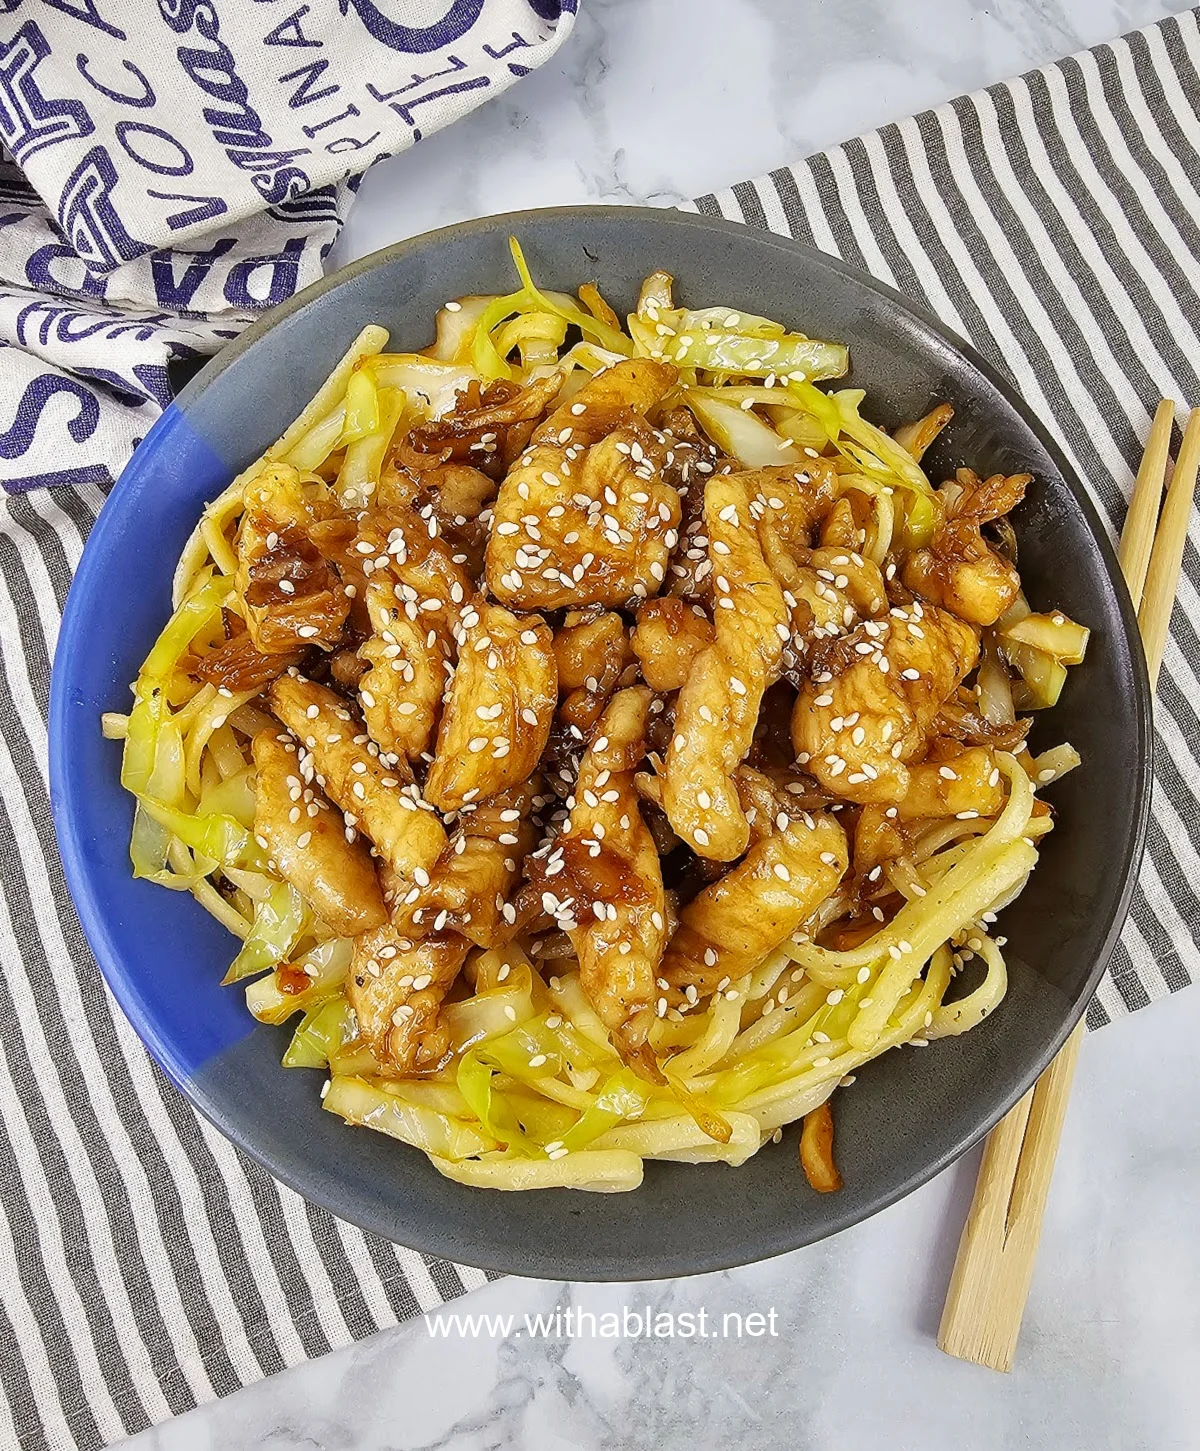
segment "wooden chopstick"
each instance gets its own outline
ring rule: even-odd
[[[1156,686],[1169,631],[1170,619],[1177,590],[1200,462],[1200,409],[1194,409],[1190,415],[1154,542],[1138,616],[1152,691]]]
[[[1051,1065],[988,1137],[971,1206],[957,1252],[938,1335],[938,1346],[947,1353],[997,1370],[1010,1370],[1031,1280],[1048,1193],[1084,1029],[1082,1020]],[[1165,399],[1156,412],[1122,535],[1119,558],[1138,617],[1152,690],[1158,678],[1179,578],[1200,460],[1200,408],[1191,412],[1161,518],[1157,517],[1166,470],[1174,405]]]
[[[1163,398],[1158,405],[1142,458],[1119,544],[1118,557],[1135,611],[1140,607],[1158,519],[1166,475],[1175,405],[1173,400]]]

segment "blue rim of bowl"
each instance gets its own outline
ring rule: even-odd
[[[1039,1078],[1083,1016],[1116,947],[1131,906],[1149,826],[1153,777],[1152,696],[1135,612],[1111,542],[1094,503],[1054,439],[1004,375],[930,311],[868,273],[796,239],[701,214],[645,207],[567,206],[502,213],[434,229],[374,251],[320,279],[258,319],[207,363],[148,432],[142,449],[179,424],[181,414],[232,363],[275,326],[322,295],[391,260],[460,235],[504,229],[517,233],[530,219],[653,217],[659,224],[744,236],[747,232],[788,256],[807,256],[826,269],[878,294],[954,350],[995,388],[1042,446],[1079,508],[1097,546],[1108,585],[1117,602],[1132,669],[1131,700],[1136,736],[1138,769],[1136,817],[1125,835],[1120,889],[1110,909],[1101,948],[1084,987],[1047,1047],[1031,1064],[1016,1090],[1000,1099],[971,1132],[932,1162],[923,1165],[872,1202],[865,1212],[831,1216],[820,1236],[781,1236],[766,1252],[737,1256],[720,1255],[677,1274],[721,1271],[787,1252],[841,1231],[887,1208],[933,1178],[981,1140]],[[313,1196],[301,1178],[284,1172],[205,1089],[204,1082],[178,1072],[176,1055],[131,992],[108,928],[105,909],[88,881],[85,846],[76,828],[63,763],[70,735],[69,704],[57,666],[62,655],[86,645],[88,622],[76,603],[90,584],[102,550],[91,550],[92,541],[119,527],[108,506],[123,484],[119,478],[85,547],[66,602],[52,669],[48,726],[52,814],[65,876],[84,932],[104,979],[148,1051],[189,1102],[239,1149],[283,1183],[337,1216],[345,1217],[345,1207],[333,1196]],[[466,1261],[486,1269],[537,1276],[537,1266],[497,1260],[490,1250]],[[422,1252],[443,1256],[447,1247],[420,1236],[402,1242]],[[357,1221],[363,1229],[393,1238],[390,1227]],[[634,1280],[660,1277],[649,1272],[633,1275]]]

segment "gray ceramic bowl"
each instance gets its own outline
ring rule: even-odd
[[[1149,695],[1133,614],[1096,513],[1045,432],[1003,381],[935,321],[889,290],[804,246],[724,222],[663,211],[602,208],[550,210],[486,219],[400,243],[345,269],[264,318],[204,369],[154,429],[107,502],[71,592],[56,664],[51,727],[55,815],[71,887],[102,971],[150,1050],[202,1113],[283,1181],[351,1222],[408,1245],[471,1264],[534,1275],[588,1279],[635,1279],[708,1271],[780,1253],[836,1232],[893,1202],[949,1163],[991,1127],[1048,1063],[1083,1011],[1121,929],[1143,845],[1150,785]],[[594,279],[620,311],[632,305],[641,277],[660,266],[677,275],[681,298],[770,315],[810,333],[850,343],[855,381],[869,389],[871,416],[888,426],[949,398],[958,410],[929,463],[936,474],[967,462],[981,472],[1031,470],[1037,479],[1017,519],[1023,576],[1034,606],[1060,606],[1093,629],[1091,649],[1036,741],[1073,740],[1085,762],[1054,791],[1060,822],[1024,895],[1003,915],[1012,982],[1002,1010],[964,1038],[886,1055],[837,1098],[837,1145],[846,1188],[832,1197],[813,1194],[798,1167],[796,1129],[741,1168],[649,1164],[642,1189],[620,1199],[560,1191],[512,1196],[468,1189],[442,1179],[418,1152],[367,1131],[352,1131],[319,1107],[320,1076],[279,1067],[290,1030],[255,1026],[236,990],[217,987],[232,941],[190,898],[130,880],[127,855],[130,803],[117,786],[118,751],[98,738],[98,711],[124,707],[127,686],[168,609],[171,569],[201,505],[293,420],[360,327],[383,322],[400,348],[427,344],[436,307],[456,294],[512,290],[508,234],[518,234],[536,279],[565,290]]]

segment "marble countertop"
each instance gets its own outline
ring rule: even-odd
[[[974,1153],[895,1207],[831,1241],[763,1264],[715,1276],[637,1286],[574,1286],[510,1279],[491,1284],[451,1310],[518,1317],[512,1332],[435,1338],[420,1320],[261,1383],[125,1443],[125,1451],[417,1451],[532,1451],[805,1447],[815,1451],[1016,1451],[1180,1451],[1197,1446],[1200,1246],[1193,1212],[1200,1199],[1200,1063],[1192,1048],[1200,1029],[1200,991],[1152,1007],[1086,1040],[1015,1371],[1008,1378],[948,1359],[932,1338],[978,1161]],[[575,202],[676,203],[1181,10],[1179,0],[605,0],[582,0],[577,31],[555,61],[448,131],[370,172],[332,260],[335,264],[446,222],[520,207]],[[767,1334],[736,1339],[616,1339],[525,1333],[521,1316],[558,1310],[635,1311],[654,1309],[770,1315]]]

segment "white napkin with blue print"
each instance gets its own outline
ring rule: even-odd
[[[255,316],[315,280],[342,224],[359,176],[373,161],[402,151],[497,94],[550,57],[571,31],[577,0],[140,0],[0,0],[0,483],[11,493],[47,484],[111,483],[171,396],[168,365],[214,353]]]

